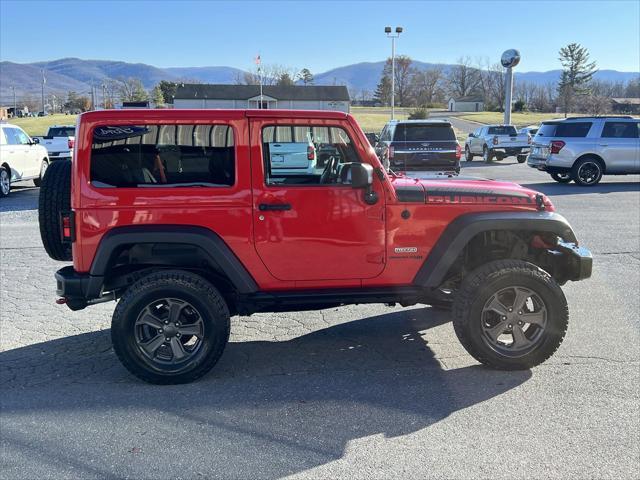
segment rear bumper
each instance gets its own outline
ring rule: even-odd
[[[441,157],[431,156],[431,158],[411,153],[407,154],[396,154],[390,162],[390,166],[395,170],[412,169],[417,169],[429,171],[459,171],[460,167],[459,161],[455,156],[455,151],[452,155],[448,154],[444,155]]]
[[[530,154],[530,146],[506,147],[497,146],[490,149],[494,153],[502,153],[508,156],[524,154]]]
[[[56,285],[56,294],[60,297],[65,298],[67,305],[73,310],[78,310],[83,308],[92,303],[98,303],[93,301],[100,298],[103,282],[103,276],[92,276],[86,273],[79,273],[74,270],[72,266],[66,266],[59,270],[55,273]]]
[[[541,157],[533,157],[529,156],[527,160],[527,165],[532,168],[538,169],[538,170],[550,173],[570,173],[571,167],[552,165],[550,165],[548,159]]]

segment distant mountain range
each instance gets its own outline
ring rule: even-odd
[[[66,58],[56,60],[23,64],[8,62],[0,62],[0,102],[5,105],[12,102],[14,86],[17,97],[32,95],[40,95],[43,69],[45,73],[47,91],[64,93],[71,90],[81,93],[89,93],[92,83],[97,86],[110,79],[134,77],[141,80],[146,89],[150,89],[161,80],[178,81],[195,81],[205,83],[234,83],[237,77],[244,74],[243,70],[227,66],[162,68],[140,63],[128,63],[119,61],[85,60],[74,58]],[[385,63],[379,62],[359,63],[336,68],[322,73],[315,74],[315,83],[319,85],[347,85],[352,91],[375,90]],[[544,72],[516,72],[516,81],[521,80],[537,84],[544,84],[556,82],[560,75],[560,70],[551,70]],[[595,79],[619,82],[627,82],[640,76],[639,72],[622,72],[614,70],[601,70],[596,73]],[[425,69],[438,66],[448,71],[453,65],[427,63],[413,60],[414,68]]]

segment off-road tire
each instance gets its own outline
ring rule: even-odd
[[[520,154],[518,155],[517,156],[517,162],[520,163],[525,163],[528,155]]]
[[[60,213],[71,211],[71,160],[59,160],[48,166],[46,174],[43,178],[40,187],[38,213],[40,233],[45,250],[52,259],[62,261],[72,261],[71,245],[62,242],[60,223]]]
[[[559,173],[551,173],[550,175],[553,180],[559,183],[564,184],[569,183],[572,181],[572,177],[570,173],[565,174]]]
[[[483,148],[483,160],[487,163],[491,163],[494,157],[494,155],[489,148],[485,145]]]
[[[547,272],[528,262],[517,260],[500,260],[487,263],[469,274],[463,281],[455,298],[452,312],[454,329],[460,341],[469,354],[482,363],[493,368],[504,370],[517,370],[528,369],[544,362],[559,348],[568,327],[568,308],[566,299],[560,287]],[[534,349],[521,357],[510,357],[497,352],[485,343],[482,338],[482,311],[486,301],[499,290],[511,286],[520,286],[533,290],[545,303],[547,310],[547,325]]]
[[[48,169],[49,163],[46,159],[43,159],[40,170],[40,175],[39,177],[34,179],[33,182],[36,187],[41,187],[43,179],[47,169]]]
[[[571,172],[571,177],[577,185],[585,187],[597,185],[601,180],[604,172],[604,167],[599,159],[592,157],[584,157],[576,162],[573,166]],[[588,167],[597,171],[595,178],[590,181],[586,181],[583,177],[583,170]]]
[[[469,146],[467,146],[469,145],[465,146],[465,159],[468,163],[469,162],[473,161],[474,156],[471,152]]]
[[[112,318],[111,335],[114,351],[127,370],[143,381],[154,384],[179,384],[191,382],[201,377],[211,370],[220,358],[228,341],[230,332],[230,315],[229,310],[222,296],[214,286],[202,277],[190,272],[179,270],[166,270],[152,273],[142,278],[128,288],[118,303]],[[137,345],[134,331],[136,319],[149,303],[161,298],[171,298],[185,301],[194,306],[204,320],[204,332],[200,348],[195,356],[187,358],[186,363],[176,366],[163,367],[155,364],[144,356]]]

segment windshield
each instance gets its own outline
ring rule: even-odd
[[[401,124],[396,127],[394,137],[394,141],[414,141],[418,142],[431,141],[454,141],[456,140],[454,132],[451,126],[446,124],[442,125],[417,125]]]
[[[518,135],[514,126],[496,126],[494,127],[489,127],[488,132],[488,134],[493,135],[509,135],[513,136]]]
[[[51,127],[48,132],[48,136],[57,137],[62,137],[75,136],[75,128],[73,127]]]

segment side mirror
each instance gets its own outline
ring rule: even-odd
[[[31,138],[31,142],[29,143],[34,144],[39,144],[40,142],[38,138]]]
[[[475,134],[473,133],[469,133],[468,137],[471,138],[475,138]]]
[[[371,165],[362,163],[353,163],[350,170],[351,178],[351,186],[354,188],[366,188],[371,186],[373,182],[373,168]]]

